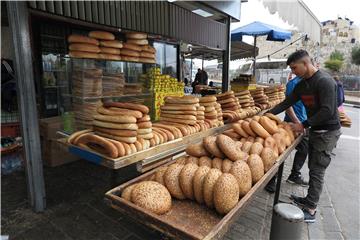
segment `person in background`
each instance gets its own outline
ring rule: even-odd
[[[270,84],[275,84],[275,82],[273,78],[270,78],[269,83]]]
[[[187,78],[184,78],[184,85],[187,86],[189,82]]]
[[[318,69],[311,63],[311,59],[306,50],[298,50],[290,55],[287,61],[287,65],[291,67],[292,72],[303,79],[295,87],[289,96],[282,102],[269,111],[271,114],[278,114],[292,106],[300,100],[303,102],[307,113],[307,120],[300,123],[291,124],[293,131],[303,133],[305,129],[309,129],[309,147],[308,151],[309,155],[308,165],[309,169],[309,187],[306,197],[301,197],[294,195],[290,196],[294,203],[303,208],[305,222],[312,223],[316,221],[316,210],[324,184],[324,178],[326,170],[331,161],[331,152],[334,148],[341,135],[339,115],[337,109],[337,85],[334,79],[330,75],[323,71]]]
[[[202,81],[202,71],[199,67],[198,70],[195,76],[194,82],[197,82],[199,85]]]
[[[345,98],[343,85],[341,81],[340,80],[339,76],[335,75],[337,76],[334,76],[334,80],[336,81],[337,87],[337,103],[339,112],[344,112],[343,102],[344,103],[345,102]]]
[[[191,85],[193,89],[192,92],[192,94],[195,94],[195,87],[200,84],[198,79],[195,78],[195,79],[192,83]]]
[[[213,87],[214,85],[213,81],[210,81],[209,84],[210,87]]]
[[[308,186],[308,182],[303,179],[300,171],[304,164],[308,154],[308,136],[304,136],[303,140],[299,143],[296,147],[297,152],[295,154],[292,168],[291,173],[286,181],[292,184],[297,184],[303,186]],[[307,120],[307,116],[305,108],[301,100],[300,100],[285,111],[285,116],[284,121],[286,122],[299,123],[303,122]],[[293,74],[291,72],[289,75],[288,82],[286,85],[286,96],[289,96],[293,91],[296,85],[302,80],[300,77],[296,76],[292,78]],[[265,188],[269,193],[274,193],[276,186],[276,174],[269,182]]]
[[[208,85],[208,75],[206,71],[202,70],[202,74],[201,77],[202,75],[201,84],[206,85]]]

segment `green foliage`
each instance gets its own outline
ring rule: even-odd
[[[335,51],[331,53],[330,58],[330,60],[338,60],[343,61],[344,59],[344,57],[342,53],[336,50]]]
[[[338,59],[330,59],[325,62],[325,67],[333,71],[337,71],[336,72],[340,70],[343,64],[343,61]]]
[[[355,46],[352,50],[352,63],[354,63],[356,65],[360,65],[360,46],[356,47]]]

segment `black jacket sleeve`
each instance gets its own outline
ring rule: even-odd
[[[293,105],[298,101],[300,100],[300,98],[297,93],[296,88],[296,86],[294,90],[294,91],[289,95],[285,98],[285,100],[277,105],[272,109],[269,112],[276,115],[284,111],[289,108],[289,107]]]

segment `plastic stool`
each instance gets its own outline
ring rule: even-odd
[[[275,205],[273,211],[272,222],[271,227],[270,240],[286,240],[290,239],[293,240],[302,239],[302,224],[304,217],[303,211],[299,208],[293,205],[285,203],[279,203]]]

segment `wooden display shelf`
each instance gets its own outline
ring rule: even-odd
[[[68,143],[68,148],[69,152],[78,156],[86,160],[94,163],[100,165],[113,169],[118,169],[132,164],[141,161],[145,162],[149,162],[169,156],[184,151],[187,145],[200,141],[204,137],[217,134],[231,128],[231,124],[227,124],[220,127],[212,128],[202,132],[200,132],[170,141],[153,147],[133,154],[118,158],[112,159],[108,157],[98,153],[80,148],[80,147]]]
[[[112,208],[153,229],[155,229],[175,239],[219,239],[227,232],[231,225],[238,217],[255,196],[257,192],[262,190],[263,188],[278,171],[279,168],[302,139],[301,135],[283,152],[274,165],[251,189],[237,204],[229,213],[224,216],[217,214],[215,210],[207,208],[206,206],[198,204],[194,201],[172,199],[172,210],[163,215],[158,215],[137,206],[132,203],[121,198],[121,192],[128,186],[147,179],[156,172],[156,169],[152,170],[109,191],[105,195],[105,202]]]

